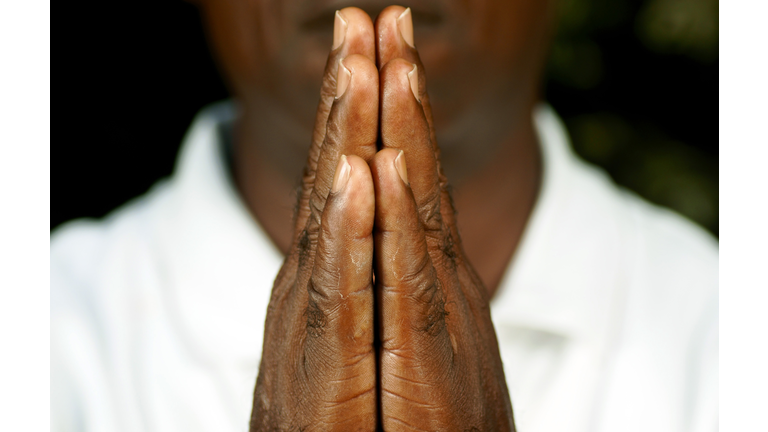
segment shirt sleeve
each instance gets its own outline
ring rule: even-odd
[[[119,431],[112,414],[108,375],[105,369],[105,345],[99,335],[97,300],[94,295],[100,264],[98,257],[104,236],[97,223],[79,221],[65,226],[53,233],[51,244],[51,347],[50,367],[51,413],[51,430],[55,432],[86,431]]]

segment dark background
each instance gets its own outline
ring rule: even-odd
[[[547,69],[546,98],[565,121],[577,152],[586,160],[603,166],[618,183],[652,201],[672,208],[718,234],[718,0],[560,0],[560,25]],[[181,140],[195,114],[205,105],[228,96],[208,52],[197,9],[182,0],[157,0],[138,2],[75,2],[67,5],[54,41],[66,62],[67,73],[59,75],[60,100],[68,102],[59,109],[52,154],[54,162],[51,179],[51,229],[74,217],[100,217],[128,200],[143,193],[160,178],[170,175]]]

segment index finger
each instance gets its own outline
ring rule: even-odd
[[[416,65],[416,90],[415,95],[420,102],[422,112],[428,128],[428,135],[435,162],[435,166],[440,193],[440,210],[444,223],[451,229],[453,238],[459,243],[455,220],[455,211],[449,190],[447,179],[444,174],[440,162],[440,151],[437,141],[432,112],[431,102],[427,90],[426,71],[415,44],[411,9],[400,6],[391,6],[386,8],[380,13],[375,22],[377,64],[380,70],[394,61],[401,59]],[[414,166],[412,170],[421,170],[427,167]]]
[[[294,231],[294,241],[298,239],[306,223],[310,213],[309,206],[309,199],[315,184],[318,163],[323,145],[326,139],[328,119],[337,93],[337,79],[340,62],[346,57],[356,54],[362,55],[375,63],[374,27],[371,20],[367,13],[358,8],[350,7],[339,10],[335,15],[334,34],[334,44],[328,57],[323,77],[319,101],[310,149],[302,178],[302,186],[299,198]]]
[[[390,61],[401,58],[417,66],[418,80],[418,98],[421,102],[429,127],[431,140],[439,160],[439,150],[436,143],[435,130],[433,124],[431,104],[427,91],[425,69],[415,45],[411,9],[400,6],[389,6],[380,13],[375,21],[376,49],[376,58],[377,64],[380,70]]]

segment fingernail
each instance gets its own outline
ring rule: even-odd
[[[397,18],[397,25],[399,30],[402,37],[409,46],[413,48],[414,46],[414,35],[411,10],[412,9],[408,8]]]
[[[339,63],[337,74],[337,80],[336,99],[342,97],[346,90],[350,82],[351,78],[351,71],[345,67],[342,59]]]
[[[334,32],[334,36],[332,50],[336,49],[342,45],[345,39],[348,25],[338,10],[337,10],[335,14]]]
[[[351,171],[351,167],[347,161],[347,157],[344,155],[342,155],[337,166],[332,185],[332,193],[337,193],[345,188],[349,180]]]
[[[404,152],[401,150],[394,160],[394,165],[402,181],[407,185],[409,185],[407,171],[406,163],[405,161]]]
[[[417,101],[421,102],[419,95],[419,91],[418,74],[417,65],[414,64],[412,70],[407,74],[412,92]]]

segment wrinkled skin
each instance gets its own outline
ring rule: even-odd
[[[375,156],[372,166],[376,198],[375,235],[377,315],[380,319],[380,383],[382,422],[385,430],[460,430],[502,431],[513,430],[512,412],[496,338],[490,315],[488,293],[464,255],[446,179],[439,166],[440,153],[436,141],[423,64],[416,49],[409,46],[399,34],[397,18],[403,13],[403,7],[389,7],[381,13],[376,22],[380,71],[381,137],[384,149]],[[394,150],[403,150],[409,169],[409,186],[398,179],[392,168]],[[414,64],[419,72],[417,101],[405,78]]]
[[[374,55],[373,26],[368,15],[358,9],[347,9],[344,13],[349,23],[345,43],[330,53],[324,77],[313,140],[305,170],[292,247],[275,282],[267,314],[262,361],[255,391],[251,427],[252,431],[295,430],[374,430],[377,422],[376,355],[374,344],[373,248],[374,190],[368,163],[375,156],[378,119],[378,75]],[[347,186],[337,193],[330,193],[336,167],[342,155],[346,155],[351,171]],[[341,59],[353,76],[344,95],[335,101],[337,73]]]
[[[442,173],[424,68],[417,52],[400,33],[410,17],[401,6],[385,8],[373,24],[364,11],[349,7],[340,12],[348,28],[343,43],[328,56],[313,140],[304,174],[291,249],[274,285],[267,318],[263,354],[254,400],[251,430],[398,430],[514,431],[512,411],[489,309],[489,294],[464,254],[446,178]],[[340,62],[352,73],[346,90],[336,99]],[[415,84],[410,81],[416,70]]]

